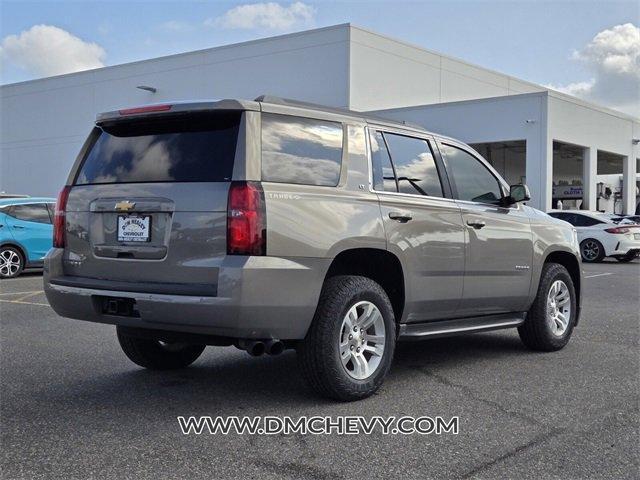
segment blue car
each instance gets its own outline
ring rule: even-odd
[[[42,266],[44,257],[52,245],[53,223],[55,203],[55,198],[12,198],[10,199],[0,199],[0,278],[12,278],[17,276],[27,267],[37,267]]]

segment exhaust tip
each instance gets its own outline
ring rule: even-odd
[[[255,341],[257,342],[253,342],[247,346],[246,350],[250,355],[255,356],[260,356],[265,353],[266,349],[265,345],[264,343],[260,341]]]
[[[278,340],[271,340],[267,342],[266,348],[266,352],[270,355],[278,355],[284,352],[284,345],[282,341]]]

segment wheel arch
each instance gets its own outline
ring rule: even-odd
[[[7,241],[0,243],[0,248],[7,247],[7,246],[12,247],[17,249],[22,257],[25,267],[29,262],[28,251],[22,245],[17,242],[13,241]]]
[[[576,303],[578,314],[576,318],[576,326],[580,317],[581,303],[581,291],[582,275],[581,264],[574,254],[570,252],[560,250],[556,250],[548,253],[544,259],[544,263],[556,263],[564,266],[569,273],[573,282],[576,293]]]
[[[386,292],[392,305],[397,326],[400,322],[404,313],[405,299],[405,288],[404,271],[400,260],[397,256],[385,249],[362,247],[364,248],[349,248],[338,253],[333,259],[325,276],[324,281],[336,275],[360,275],[370,278],[380,285]]]

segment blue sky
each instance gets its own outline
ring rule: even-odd
[[[80,52],[75,69],[99,65],[110,65],[263,37],[281,33],[348,22],[533,82],[553,85],[575,94],[587,97],[596,95],[597,91],[613,88],[598,77],[611,74],[611,55],[618,59],[620,52],[607,53],[607,49],[623,49],[624,65],[616,67],[626,78],[623,87],[637,90],[640,36],[636,42],[640,14],[640,2],[636,1],[421,1],[417,2],[363,1],[339,2],[320,1],[280,2],[270,5],[253,0],[244,2],[204,1],[149,1],[135,2],[113,1],[48,1],[42,2],[2,0],[0,16],[2,83],[11,83],[59,72],[55,52],[58,37],[64,35],[61,48],[97,44]],[[593,46],[594,36],[607,31],[614,33],[605,38],[605,43]],[[610,106],[628,108],[629,98],[609,100]],[[36,25],[58,27],[54,30],[30,31],[33,35],[20,37]],[[60,52],[61,58],[71,58],[70,53]],[[45,51],[37,51],[39,42],[44,44]],[[626,24],[626,30],[610,30]],[[606,104],[608,99],[595,98]]]

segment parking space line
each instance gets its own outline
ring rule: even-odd
[[[0,293],[0,296],[13,295],[19,295],[37,293],[35,292],[39,293],[43,291],[41,290],[37,290],[39,291],[33,291],[15,292],[6,292]]]
[[[612,273],[601,273],[597,274],[586,276],[583,278],[593,278],[603,276],[612,275]]]
[[[34,291],[22,296],[19,298],[14,299],[14,301],[22,301],[28,298],[35,296],[39,294],[44,293],[41,289],[40,291]]]
[[[45,306],[49,307],[50,305],[47,303],[40,303],[23,301],[15,300],[10,300],[0,299],[0,302],[5,303],[21,304],[32,305],[41,306]]]

